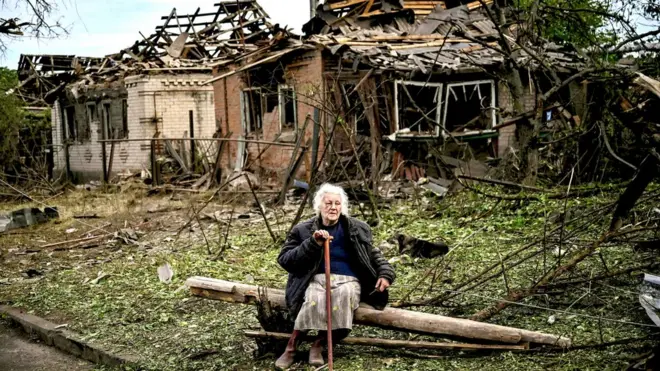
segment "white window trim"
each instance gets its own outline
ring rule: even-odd
[[[397,133],[400,129],[399,124],[399,119],[400,115],[399,110],[399,90],[399,85],[406,85],[428,87],[436,87],[436,100],[437,98],[435,113],[435,121],[436,125],[434,133],[431,135],[412,134],[413,130],[408,134],[397,134],[397,136],[431,137],[436,137],[440,135],[441,115],[442,106],[444,102],[442,100],[443,83],[423,82],[417,81],[395,80],[394,89],[394,99],[395,111],[396,113],[394,117],[395,125],[395,130]],[[418,129],[417,133],[421,133]]]
[[[282,133],[283,129],[283,123],[286,119],[285,115],[284,104],[284,95],[283,90],[290,90],[293,92],[292,96],[293,102],[294,120],[294,124],[293,131],[297,132],[298,128],[297,117],[297,95],[294,87],[289,85],[284,84],[280,84],[278,87],[278,99],[279,121],[279,132]]]
[[[457,83],[451,83],[447,84],[445,95],[445,101],[444,99],[445,106],[442,123],[443,132],[442,133],[443,137],[446,138],[450,136],[447,133],[446,127],[446,123],[448,108],[449,94],[452,87],[468,86],[472,85],[489,84],[491,85],[491,100],[490,109],[493,111],[491,115],[492,122],[489,128],[486,128],[487,131],[492,131],[492,128],[496,126],[497,122],[497,115],[495,114],[496,108],[496,95],[495,84],[494,80],[477,80],[475,81],[468,81]]]
[[[241,90],[240,97],[241,119],[241,124],[243,128],[244,133],[249,134],[253,132],[250,128],[247,122],[247,117],[245,110],[246,110],[245,93],[249,91],[255,91],[259,92],[259,98],[260,96],[259,102],[261,105],[261,111],[263,116],[264,106],[261,92],[262,88],[256,87],[258,88],[245,88]],[[262,126],[261,130],[263,131],[263,120],[262,122]]]

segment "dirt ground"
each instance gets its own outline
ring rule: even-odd
[[[55,323],[68,324],[69,329],[115,353],[134,353],[147,370],[271,370],[278,355],[243,335],[244,330],[260,330],[256,307],[206,300],[191,295],[184,285],[187,277],[200,276],[284,288],[288,275],[277,263],[281,243],[298,209],[299,200],[293,199],[278,208],[267,202],[271,195],[259,194],[268,219],[267,226],[249,194],[237,194],[235,202],[215,198],[207,204],[211,194],[151,194],[142,189],[123,188],[116,191],[72,191],[48,201],[61,212],[58,220],[0,235],[0,303],[28,310]],[[590,227],[568,225],[573,250],[595,241],[609,222],[607,214],[592,214],[619,196],[615,189],[596,196],[565,200],[503,202],[466,192],[440,200],[429,197],[392,202],[382,207],[380,225],[373,228],[375,243],[397,270],[397,280],[391,289],[391,302],[400,300],[419,283],[422,273],[437,268],[437,277],[429,277],[410,301],[432,297],[471,279],[485,267],[501,264],[501,258],[556,228],[561,223],[548,217],[566,208],[596,224]],[[578,346],[594,347],[563,352],[548,350],[472,354],[468,352],[440,353],[368,349],[346,346],[336,349],[336,370],[530,370],[623,370],[650,350],[656,330],[639,304],[635,278],[627,276],[596,285],[535,296],[491,319],[491,323],[567,336]],[[546,257],[550,266],[556,258],[550,245],[547,252],[521,264],[511,263],[505,279],[494,279],[438,307],[418,309],[432,313],[464,318],[506,295],[509,283],[522,288],[543,271]],[[621,268],[657,259],[657,253],[634,250],[632,243],[616,242],[602,248],[571,273],[571,279],[603,275],[607,266]],[[395,231],[429,240],[442,239],[455,249],[448,259],[441,261],[400,256],[396,246],[385,243]],[[410,334],[356,325],[353,336],[411,340]],[[22,368],[1,363],[16,359],[4,349],[0,356],[0,369],[77,369],[38,364]],[[1,204],[0,213],[41,204],[18,202]],[[173,275],[169,281],[160,280],[158,270],[169,263]],[[649,215],[652,203],[639,207],[638,215]],[[364,221],[359,205],[354,205],[353,214]],[[417,340],[438,341],[437,337],[413,337]],[[281,240],[273,243],[268,227]],[[303,218],[311,217],[313,211],[306,208]],[[301,363],[295,369],[314,370]],[[600,347],[621,340],[625,344]],[[31,355],[28,360],[42,359]]]
[[[57,371],[61,370],[74,371],[84,371],[93,369],[93,365],[86,361],[71,356],[61,352],[54,348],[29,339],[17,330],[8,327],[4,323],[0,322],[0,370],[9,371]]]

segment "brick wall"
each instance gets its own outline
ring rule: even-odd
[[[503,120],[513,117],[513,100],[509,89],[505,83],[501,82],[498,85],[498,105],[500,109],[500,114]],[[499,134],[497,146],[498,150],[498,156],[501,157],[505,154],[508,148],[517,146],[515,134],[516,125],[510,125],[499,130]],[[536,106],[536,93],[534,88],[528,85],[524,89],[523,107],[526,112],[534,110]]]
[[[308,115],[314,118],[314,108],[318,107],[324,96],[322,59],[320,51],[310,51],[302,54],[292,59],[285,68],[284,76],[286,85],[293,87],[296,93],[297,101],[297,119],[298,127],[302,128]],[[240,73],[220,80],[214,84],[216,116],[223,133],[232,132],[232,138],[238,138],[245,135],[241,119],[241,96],[243,89],[248,87]],[[284,177],[291,159],[293,148],[273,145],[267,149],[255,164],[281,181]],[[258,135],[251,133],[246,138],[273,141],[280,133],[279,110],[263,114],[263,131]],[[225,144],[225,154],[222,158],[222,167],[234,169],[238,148],[238,142],[229,142]],[[296,176],[302,178],[309,179],[311,152],[311,147]],[[259,153],[266,147],[262,144],[247,143],[248,155],[246,163],[256,158]],[[304,134],[303,143],[310,141],[310,147],[314,124],[310,121]],[[280,141],[294,142],[295,138],[292,131],[285,130],[280,137]],[[323,138],[319,142],[319,154],[323,149]],[[223,73],[227,70],[219,70],[218,74]],[[233,65],[227,69],[234,69]]]
[[[128,139],[145,139],[152,138],[158,129],[163,137],[180,138],[190,134],[189,111],[193,111],[195,137],[212,137],[216,130],[213,87],[200,85],[211,77],[207,74],[192,74],[188,75],[169,75],[135,76],[126,78],[124,82],[127,102]],[[84,143],[72,143],[69,147],[69,159],[71,171],[85,179],[94,178],[100,179],[102,175],[102,145],[97,141],[102,138],[100,121],[90,122],[91,139]],[[115,143],[112,171],[116,173],[126,170],[137,171],[150,168],[150,141]],[[106,102],[110,103],[112,127],[122,126],[122,97],[111,99],[100,99],[99,104]],[[61,145],[62,133],[62,114],[60,109],[53,109],[53,142]],[[75,104],[75,112],[77,120],[86,120],[86,108],[83,104]],[[65,160],[63,153],[55,156],[55,169],[65,169]],[[90,90],[86,93],[87,101],[95,100],[95,90]],[[106,144],[107,160],[109,166],[111,148],[111,144]],[[202,144],[203,149],[210,146],[211,142]]]

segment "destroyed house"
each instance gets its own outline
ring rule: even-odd
[[[218,143],[213,141],[199,142],[183,141],[182,138],[213,138],[220,135],[220,123],[215,119],[213,86],[202,84],[212,77],[211,64],[234,58],[257,48],[256,44],[266,41],[272,36],[274,26],[269,23],[267,15],[255,1],[223,1],[216,4],[211,12],[199,9],[193,14],[178,14],[175,9],[161,19],[165,22],[148,38],[140,33],[141,38],[131,46],[112,55],[91,60],[72,57],[60,62],[65,65],[68,76],[55,93],[46,94],[52,106],[52,126],[55,169],[71,175],[77,180],[109,178],[113,174],[126,172],[131,173],[152,171],[151,159],[167,157],[170,151],[177,151],[181,166],[189,166],[198,157],[213,158],[218,150]],[[40,68],[34,78],[46,81],[52,80],[51,75],[40,73]],[[151,138],[171,138],[171,141],[150,141]]]
[[[482,6],[493,2],[361,0],[327,1],[315,8],[315,16],[303,26],[304,38],[277,40],[235,60],[215,64],[213,83],[216,101],[216,117],[223,122],[222,130],[236,138],[297,143],[309,152],[295,174],[309,179],[311,164],[322,156],[328,135],[332,133],[332,147],[327,150],[329,157],[355,156],[364,159],[374,180],[388,169],[395,175],[403,175],[405,167],[413,166],[411,178],[418,179],[429,166],[431,148],[442,148],[446,154],[456,155],[468,151],[473,158],[500,157],[515,143],[515,118],[513,114],[511,93],[496,74],[504,59],[496,50],[499,33]],[[282,180],[292,168],[296,147],[274,147],[263,149],[232,144],[224,165],[241,169],[246,163],[258,163],[259,170],[277,174]],[[539,63],[519,47],[517,61],[528,68],[529,75],[522,78],[526,86],[523,104],[526,111],[533,112],[536,104],[536,94],[529,77],[536,72]],[[548,44],[538,51],[548,63],[555,64],[568,73],[579,66],[575,56],[566,54],[559,46]],[[570,89],[571,102],[584,102],[584,89],[579,86]],[[546,114],[548,125],[557,117],[557,106],[548,107]]]

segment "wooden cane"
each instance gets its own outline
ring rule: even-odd
[[[331,292],[330,269],[330,242],[333,237],[330,237],[324,241],[324,254],[325,270],[326,292],[326,302],[327,324],[327,338],[328,360],[328,369],[331,371],[333,370],[333,363],[332,340],[332,311]]]

